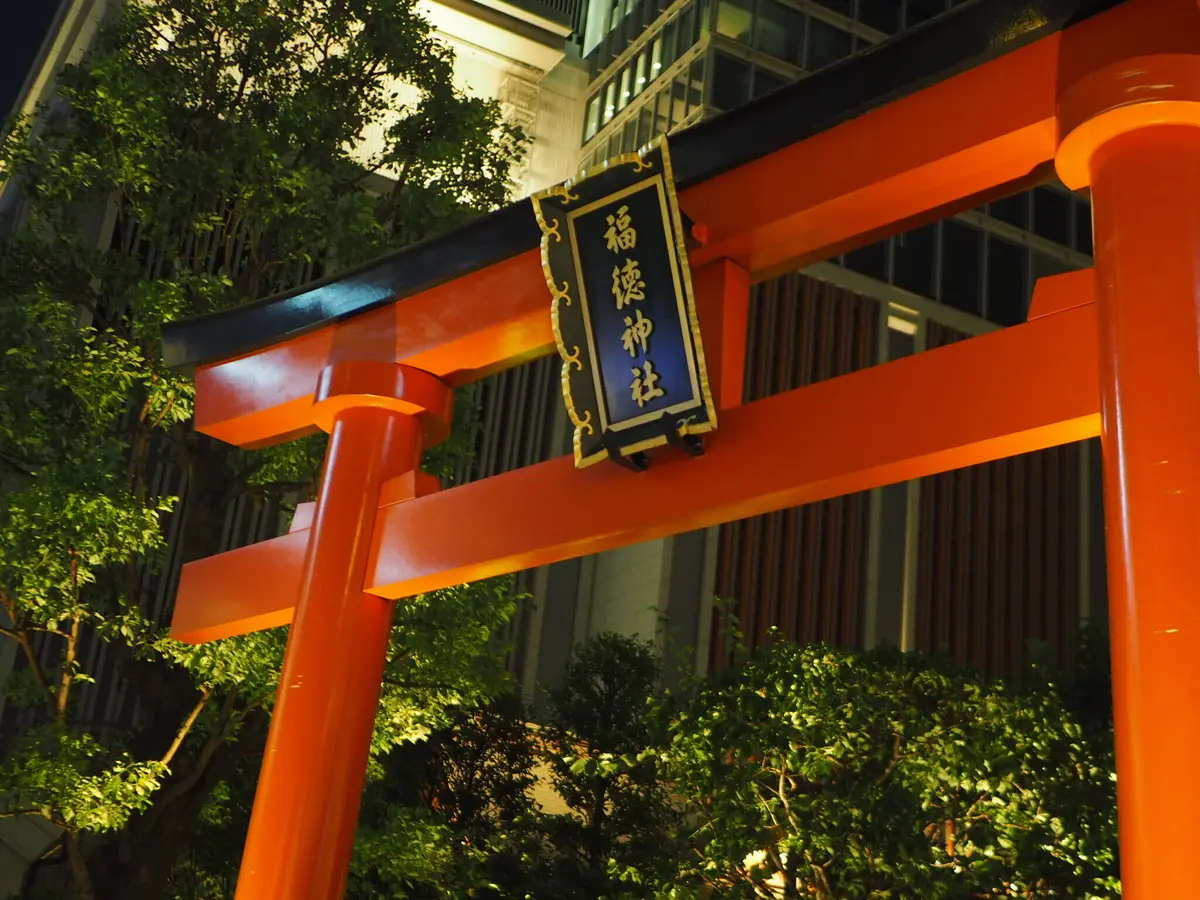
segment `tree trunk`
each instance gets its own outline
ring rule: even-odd
[[[64,844],[73,880],[79,900],[97,900],[97,894],[77,834],[69,832],[64,835]]]

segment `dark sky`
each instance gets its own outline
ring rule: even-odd
[[[10,112],[27,75],[37,55],[49,27],[62,0],[0,0],[0,19],[3,23],[0,33],[0,118],[6,118]]]

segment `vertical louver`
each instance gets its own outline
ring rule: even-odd
[[[763,642],[771,626],[778,626],[786,637],[803,642],[822,641],[843,648],[860,643],[867,531],[868,494],[860,493],[727,524],[720,528],[716,595],[730,602],[749,650]],[[879,307],[875,301],[799,274],[793,274],[756,286],[751,299],[745,391],[747,402],[851,372],[875,364]],[[713,665],[727,664],[733,655],[719,617],[714,629]]]
[[[957,664],[970,665],[992,675],[1016,674],[1029,656],[1030,642],[1048,643],[1060,662],[1069,663],[1079,619],[1081,532],[1081,444],[1071,444],[925,478],[921,483],[916,604],[916,650],[946,655]],[[931,321],[928,325],[927,345],[930,349],[964,339],[969,336]]]

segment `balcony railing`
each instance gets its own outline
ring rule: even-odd
[[[579,33],[582,29],[582,18],[584,6],[583,0],[506,0],[513,5],[540,17],[571,28],[572,32]]]

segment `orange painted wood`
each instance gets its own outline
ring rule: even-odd
[[[1100,432],[1094,306],[1086,304],[1018,326],[722,412],[721,429],[708,437],[706,456],[689,460],[669,450],[657,453],[650,471],[637,475],[610,465],[577,471],[569,456],[380,509],[366,590],[386,598],[400,597],[934,473],[1095,436]],[[171,631],[178,640],[200,642],[289,621],[308,532],[297,532],[184,566]],[[1039,290],[1092,292],[1092,273],[1079,272],[1039,281]],[[912,413],[918,398],[925,404],[922,415]]]
[[[1053,160],[1056,148],[1055,95],[1059,50],[1069,29],[857,117],[826,132],[680,192],[681,209],[703,227],[707,243],[690,255],[694,271],[724,258],[746,270],[753,282],[858,245],[914,221],[1001,185],[1020,180]],[[197,430],[243,447],[283,440],[309,428],[307,412],[316,375],[330,361],[353,358],[397,361],[426,370],[455,386],[553,351],[546,290],[538,252],[533,251],[347,321],[234,360],[198,369]],[[1080,24],[1093,36],[1127,27],[1147,0],[1132,1]],[[953,110],[953,127],[947,127],[947,110]]]
[[[689,189],[681,195],[681,205],[693,220],[710,224],[710,241],[693,255],[697,265],[712,257],[729,257],[750,271],[757,280],[820,261],[863,242],[861,236],[879,234],[886,226],[1022,177],[1055,155],[1055,75],[1062,34],[1057,34],[870,112],[844,124]],[[947,125],[951,109],[954,127]]]
[[[310,409],[318,375],[329,363],[353,360],[401,362],[435,375],[454,387],[554,350],[548,296],[538,251],[532,251],[390,305],[240,358],[198,368],[195,375],[197,394],[195,418],[196,430],[232,444],[249,447],[272,443],[313,431]]]
[[[1097,149],[1090,166],[1094,204],[1101,370],[1110,639],[1112,650],[1119,823],[1124,896],[1136,900],[1195,896],[1195,873],[1188,854],[1164,853],[1161,835],[1187,833],[1200,800],[1200,781],[1194,771],[1200,739],[1200,305],[1200,127],[1158,125],[1122,135]],[[1196,107],[1200,113],[1200,80],[1196,80]]]
[[[693,272],[693,286],[712,396],[718,410],[728,409],[742,404],[746,359],[750,293],[749,272],[727,260],[719,260]]]
[[[301,581],[292,601],[298,603],[295,625],[290,632],[238,880],[236,900],[339,900],[344,894],[393,618],[393,603],[362,593],[364,572],[369,563],[370,533],[383,483],[397,477],[411,481],[421,456],[424,425],[414,417],[381,408],[365,406],[340,410],[334,419],[320,493],[302,565],[295,567]],[[277,589],[259,580],[260,591]]]

